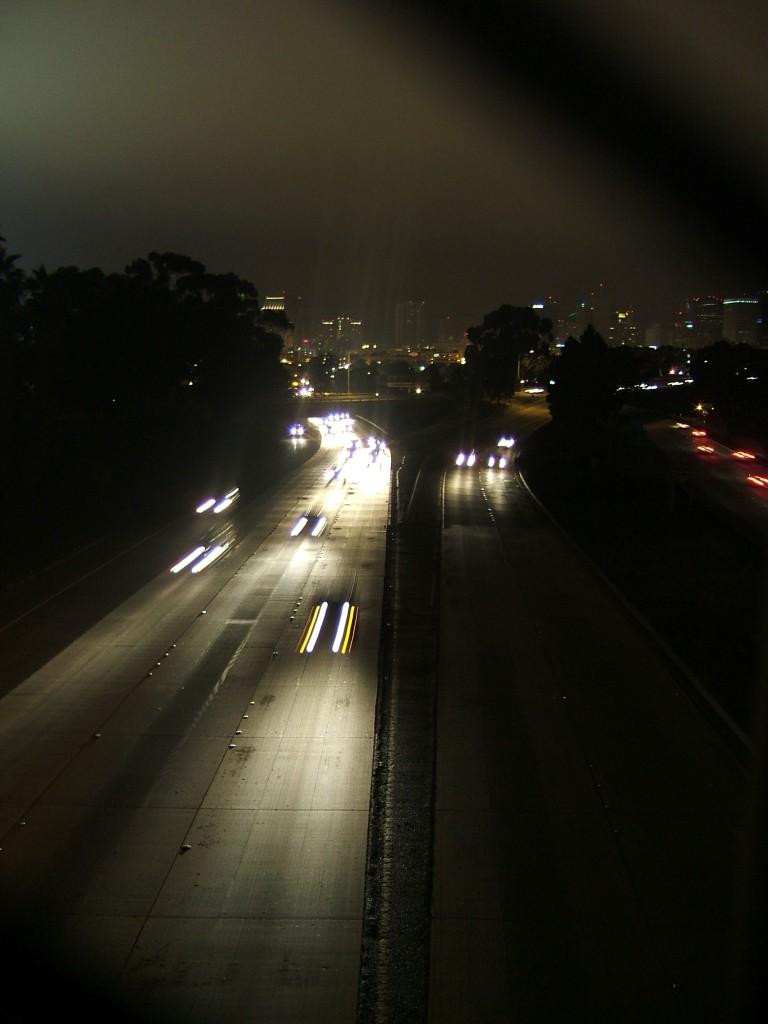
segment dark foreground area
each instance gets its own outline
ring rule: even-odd
[[[241,476],[250,478],[257,464],[267,476],[279,467],[278,431],[263,422],[213,424],[201,418],[182,416],[153,419],[86,421],[73,420],[19,425],[5,447],[3,463],[5,532],[0,563],[0,585],[22,579],[117,531],[128,529],[140,532],[189,511],[192,502],[204,496],[204,492],[238,484]]]

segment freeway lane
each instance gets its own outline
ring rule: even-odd
[[[163,526],[147,536],[138,535],[132,528],[105,537],[25,580],[19,581],[0,591],[0,697],[29,676],[87,629],[161,573],[199,538],[201,526],[190,499],[190,506],[186,515]],[[267,500],[258,480],[249,481],[248,492],[250,497],[246,526],[252,531],[262,509],[263,535],[274,527],[273,501],[285,503],[285,515],[296,498],[294,487],[272,486]],[[319,433],[311,439],[286,439],[280,453],[268,452],[260,471],[273,478],[279,466],[285,473],[304,463],[319,443]],[[226,518],[239,527],[239,507]],[[256,545],[260,539],[251,532],[248,541]],[[257,471],[247,466],[247,475]]]
[[[435,772],[435,700],[443,681],[437,679],[440,590],[440,496],[444,465],[452,464],[459,449],[494,447],[501,434],[521,438],[550,418],[542,400],[525,397],[480,418],[470,409],[453,423],[444,423],[409,436],[407,446],[396,448],[398,466],[393,487],[393,532],[389,553],[391,568],[385,611],[393,626],[383,634],[383,663],[373,785],[369,874],[366,890],[367,914],[362,965],[360,1020],[426,1021],[430,1002],[430,971],[439,991],[431,993],[431,1001],[439,1008],[450,1004],[455,986],[466,983],[477,999],[458,1003],[468,1020],[483,1019],[481,1008],[482,972],[475,976],[473,961],[458,956],[450,944],[433,944],[430,965],[430,894],[433,869],[433,811]],[[461,636],[465,624],[452,622],[451,629],[441,637],[443,659],[449,659],[472,639]],[[466,884],[467,869],[460,860],[449,864],[441,886],[459,891]],[[446,870],[442,847],[435,851],[437,872]],[[466,933],[467,948],[473,948],[474,936]]]
[[[687,696],[678,676],[609,589],[531,501],[514,475],[452,466],[445,477],[441,578],[434,875],[432,910],[430,1021],[442,1024],[478,1019],[488,1022],[588,1020],[592,1024],[726,1021],[730,991],[739,838],[744,828],[745,777],[741,765]]]
[[[708,500],[729,513],[732,522],[742,524],[761,534],[768,532],[768,468],[762,455],[728,447],[707,436],[703,430],[669,420],[661,420],[646,425],[644,429],[649,438],[669,457],[674,477],[681,482],[692,486]],[[752,459],[744,458],[749,454],[756,456]]]
[[[239,510],[237,543],[200,575],[162,573],[8,694],[0,703],[0,874],[4,924],[69,966],[89,991],[112,995],[143,1019],[306,1021],[355,1020],[389,486],[389,454],[369,469],[348,467],[336,480],[325,476],[330,464],[340,465],[341,441],[328,436],[318,454],[260,503]],[[351,652],[333,654],[327,629],[311,654],[297,652],[311,608],[325,599],[336,607],[347,598],[360,609]],[[307,507],[323,508],[329,521],[319,537],[291,536],[291,528]],[[10,996],[37,982],[38,965],[16,960],[19,975]],[[54,1010],[37,991],[34,1014]]]

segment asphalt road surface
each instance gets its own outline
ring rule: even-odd
[[[430,1005],[430,1022],[537,1022],[588,1021],[592,1024],[734,1021],[734,962],[739,957],[739,891],[747,813],[745,771],[731,744],[701,709],[684,679],[618,597],[535,504],[513,474],[467,466],[449,468],[444,481],[444,527],[441,540],[440,639]]]
[[[102,995],[142,1020],[229,1021],[353,1021],[356,1010],[390,470],[387,451],[372,466],[352,459],[329,479],[329,466],[341,467],[345,436],[325,438],[318,454],[259,503],[226,513],[198,528],[204,544],[218,540],[230,547],[203,572],[164,570],[7,694],[0,705],[0,886],[12,977],[6,980],[11,1019],[39,1019],[65,1006],[91,1019]],[[50,979],[53,964],[82,984],[83,1005],[73,1008],[72,988],[58,992]],[[328,517],[321,535],[291,534],[305,510]],[[190,540],[185,529],[177,554],[180,561]]]

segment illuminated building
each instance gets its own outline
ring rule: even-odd
[[[362,321],[348,317],[339,317],[321,321],[320,328],[318,335],[319,350],[324,353],[331,353],[340,357],[360,350],[363,339],[363,326]]]
[[[287,316],[285,301],[285,294],[280,295],[267,296],[261,304],[260,308],[262,312],[270,313],[271,312],[280,313]],[[284,328],[278,328],[270,325],[270,329],[282,337],[285,349],[292,353],[295,340],[295,334],[293,322],[290,327]]]
[[[690,298],[686,303],[685,315],[679,320],[681,329],[676,333],[676,338],[685,348],[701,348],[710,346],[723,338],[723,300],[715,296]]]
[[[606,306],[596,306],[586,303],[581,303],[563,321],[559,334],[579,339],[590,323],[607,344],[613,347],[624,345],[636,345],[641,343],[633,309],[629,307],[622,309],[617,309]]]

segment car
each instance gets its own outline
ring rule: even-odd
[[[359,607],[348,600],[341,602],[331,602],[324,600],[314,605],[308,617],[296,650],[300,654],[313,654],[322,633],[327,640],[322,649],[328,649],[335,654],[348,654],[352,648],[359,615]],[[335,628],[322,632],[327,618],[335,622]]]
[[[234,487],[219,497],[211,496],[202,501],[196,508],[197,514],[203,514],[210,512],[213,514],[218,514],[230,508],[239,500],[240,492],[238,487]]]
[[[324,531],[327,524],[327,517],[322,513],[316,513],[312,511],[307,511],[299,517],[293,525],[290,531],[290,537],[297,537],[302,535],[308,535],[314,537],[319,537]]]
[[[187,569],[193,574],[199,573],[223,555],[234,543],[236,538],[234,529],[230,522],[209,530],[203,538],[170,568],[170,572],[176,575]]]

